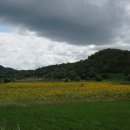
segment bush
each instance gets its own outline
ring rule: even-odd
[[[130,81],[130,74],[127,75],[127,80]]]
[[[15,80],[14,79],[2,78],[1,77],[0,82],[3,83],[15,82]]]
[[[72,81],[68,78],[63,79],[64,82],[68,82]]]
[[[110,77],[109,74],[105,74],[107,73],[103,74],[102,75],[103,80],[104,79],[108,79]]]
[[[80,81],[82,79],[78,76],[76,76],[75,80],[78,81]]]
[[[74,71],[70,71],[69,74],[69,78],[72,80],[76,80],[77,75],[78,76],[76,72]]]
[[[98,81],[102,81],[103,79],[101,75],[96,75],[95,80]]]

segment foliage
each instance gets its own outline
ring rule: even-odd
[[[127,80],[130,81],[130,74],[127,75]]]
[[[97,74],[95,78],[96,81],[102,81],[103,79],[101,75]]]
[[[103,79],[109,79],[110,77],[110,75],[106,73],[103,73],[102,76]]]

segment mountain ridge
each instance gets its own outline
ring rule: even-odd
[[[92,78],[96,75],[98,75],[104,73],[130,73],[130,51],[126,50],[114,49],[109,48],[100,51],[88,57],[88,59],[77,61],[79,62],[71,63],[65,63],[57,65],[53,65],[39,68],[35,70],[20,70],[20,71],[9,68],[4,68],[4,67],[0,65],[0,77],[14,77],[18,78],[35,77],[41,78],[42,77],[49,79],[53,78],[54,79],[63,79],[67,77],[69,78],[71,77],[72,81],[74,78],[85,79]]]

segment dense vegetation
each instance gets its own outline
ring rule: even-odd
[[[17,79],[33,77],[31,78],[37,78],[56,80],[60,80],[71,81],[76,80],[74,81],[85,80],[96,80],[100,81],[104,79],[111,79],[111,76],[112,78],[114,73],[115,77],[121,77],[121,79],[126,80],[130,80],[130,51],[126,51],[117,49],[106,49],[95,53],[95,54],[88,57],[88,59],[79,61],[80,62],[73,63],[69,63],[44,67],[35,70],[25,71],[18,71],[8,68],[2,68],[4,67],[0,66],[0,77],[9,78],[17,78]]]
[[[123,74],[128,76],[130,72],[130,52],[128,51],[124,51],[116,49],[105,49],[107,50],[103,50],[89,57],[87,58],[89,59],[78,61],[80,62],[65,64],[57,65],[45,67],[38,69],[34,72],[34,75],[41,77],[42,76],[51,77],[52,72],[54,77],[55,78],[59,79],[68,78],[72,80],[76,79],[77,80],[82,79],[86,80],[87,79],[93,79],[100,80],[103,78],[108,78],[110,73]]]

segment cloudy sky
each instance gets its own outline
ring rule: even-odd
[[[0,65],[7,67],[11,67],[17,69],[33,69],[44,66],[68,62],[74,62],[82,59],[86,59],[90,55],[94,53],[99,50],[106,48],[117,48],[130,50],[130,4],[129,0],[70,0],[0,0]]]

